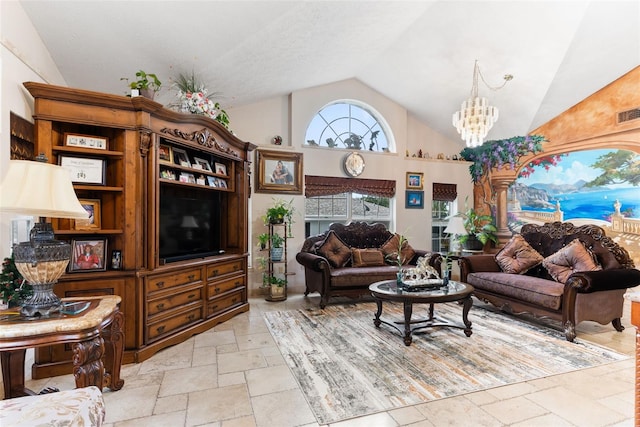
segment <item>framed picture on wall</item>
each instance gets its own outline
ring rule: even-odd
[[[82,206],[87,212],[89,214],[89,218],[85,219],[76,219],[74,222],[74,230],[101,230],[101,203],[99,199],[79,199],[79,201]]]
[[[423,172],[406,172],[406,188],[408,189],[423,190]]]
[[[405,208],[409,209],[410,208],[424,209],[424,191],[407,190],[406,195]]]
[[[296,153],[261,150],[256,150],[256,193],[279,193],[302,194],[303,153]]]

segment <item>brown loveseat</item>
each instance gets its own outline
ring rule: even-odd
[[[305,269],[305,296],[312,292],[319,292],[321,296],[320,307],[324,309],[330,297],[338,295],[343,296],[352,296],[369,295],[368,287],[372,283],[383,280],[395,279],[398,267],[392,260],[398,252],[399,244],[399,235],[389,232],[384,225],[379,223],[370,225],[364,222],[353,222],[347,225],[335,223],[330,226],[328,231],[322,234],[308,237],[304,242],[301,251],[296,255],[296,259]],[[404,263],[414,265],[420,256],[429,256],[431,265],[439,271],[439,256],[426,251],[414,249],[407,243],[401,251]]]
[[[515,235],[497,255],[479,255],[460,258],[461,280],[474,286],[476,297],[514,314],[527,313],[542,317],[547,317],[561,321],[567,341],[573,341],[577,324],[584,320],[595,321],[603,325],[610,322],[618,332],[624,329],[621,323],[625,289],[640,285],[640,271],[636,269],[626,250],[607,237],[603,229],[594,225],[585,225],[577,227],[570,223],[553,222],[542,225],[527,224],[522,227],[520,235]]]

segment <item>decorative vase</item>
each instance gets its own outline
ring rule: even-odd
[[[268,221],[272,224],[282,224],[284,222],[284,218],[272,218]]]
[[[284,291],[285,287],[283,286],[275,285],[271,285],[271,296],[274,297],[280,297],[284,295]]]
[[[271,260],[274,261],[281,261],[282,259],[283,253],[283,249],[281,246],[280,248],[272,247],[271,250]]]
[[[153,100],[155,95],[155,91],[152,89],[146,88],[148,89],[140,89],[140,95],[147,98],[151,100]]]

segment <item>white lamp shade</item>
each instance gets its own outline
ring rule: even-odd
[[[7,172],[0,184],[0,211],[4,212],[43,217],[85,219],[89,217],[88,212],[81,205],[73,188],[69,172],[62,167],[44,162],[21,160],[10,160]]]
[[[449,220],[448,224],[444,231],[446,233],[454,235],[463,235],[468,234],[464,226],[464,222],[462,217],[456,216],[451,216]]]

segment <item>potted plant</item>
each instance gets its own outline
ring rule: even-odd
[[[267,209],[265,216],[263,218],[265,225],[272,224],[279,224],[283,223],[285,219],[290,223],[295,209],[292,205],[293,200],[286,202],[282,200],[274,200],[274,205]]]
[[[271,293],[271,297],[280,297],[284,295],[285,287],[287,283],[286,279],[281,279],[275,276],[270,276],[269,280],[271,288],[270,291]]]
[[[466,250],[482,250],[485,245],[490,241],[497,243],[498,241],[497,234],[497,229],[493,222],[492,216],[479,214],[472,208],[468,208],[465,212],[457,214],[463,219],[464,228],[465,228],[467,234],[461,235],[458,240]]]
[[[11,307],[20,305],[21,301],[28,297],[32,294],[32,287],[25,280],[21,274],[17,269],[13,254],[12,254],[10,258],[5,258],[2,264],[2,271],[0,274],[0,293],[3,304],[4,303]]]
[[[258,248],[259,246],[260,250],[264,250],[266,247],[266,245],[269,240],[269,234],[267,233],[263,233],[258,236]]]
[[[272,261],[282,261],[284,238],[275,232],[271,237],[271,257]]]
[[[139,94],[149,99],[153,99],[156,92],[160,89],[161,85],[160,81],[155,74],[151,73],[147,73],[143,70],[139,70],[136,74],[137,80],[129,83],[129,86],[132,91],[131,95],[136,96],[134,91],[138,91]],[[121,80],[130,80],[127,78],[121,78]]]
[[[267,270],[268,267],[267,262],[267,258],[265,257],[258,257],[257,259],[259,264],[258,266],[258,270],[263,272],[262,273],[262,288],[268,288],[270,284],[269,280],[269,276]]]

